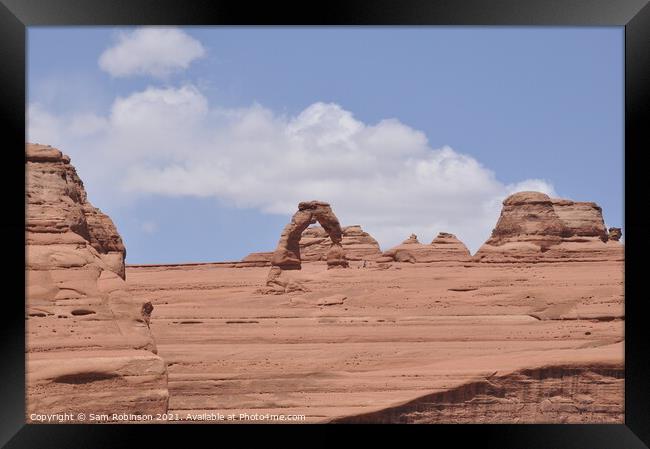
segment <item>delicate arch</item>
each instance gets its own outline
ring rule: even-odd
[[[301,269],[300,247],[299,243],[303,231],[311,224],[318,222],[330,237],[332,244],[326,256],[328,268],[337,267],[347,267],[348,265],[341,243],[342,239],[342,230],[339,222],[328,203],[317,201],[299,203],[298,210],[293,216],[290,223],[286,225],[282,233],[277,247],[271,259],[271,265],[286,270],[297,270]]]

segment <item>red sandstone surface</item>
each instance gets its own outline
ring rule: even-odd
[[[235,269],[222,265],[155,267],[127,267],[127,278],[134,292],[156,305],[151,328],[169,370],[170,412],[194,412],[304,414],[308,421],[346,420],[376,422],[619,422],[623,421],[623,271],[621,262],[580,262],[518,265],[445,263],[417,264],[403,263],[384,268],[361,268],[359,262],[344,270],[328,270],[324,262],[304,263],[299,278],[310,291],[268,296],[256,292],[263,286],[268,268]],[[425,397],[445,392],[434,403]],[[423,406],[403,406],[421,399]]]
[[[315,219],[312,211],[289,224],[278,245],[285,257],[269,269],[271,257],[254,262],[127,266],[124,274],[117,260],[123,245],[110,219],[88,204],[82,185],[66,157],[50,147],[29,147],[28,152],[27,324],[28,408],[45,412],[60,411],[71,403],[76,409],[120,406],[132,411],[165,410],[182,417],[190,413],[305,415],[305,422],[457,423],[472,422],[535,423],[623,423],[624,351],[623,245],[619,242],[620,228],[605,228],[598,205],[551,198],[536,192],[521,192],[507,198],[493,234],[474,257],[453,234],[441,233],[428,245],[413,237],[382,254],[373,238],[356,226],[337,230],[338,220],[327,203],[309,202],[330,229],[302,227]],[[327,265],[327,254],[334,245],[337,259],[346,262]],[[287,260],[293,269],[299,252],[301,270],[281,268]]]

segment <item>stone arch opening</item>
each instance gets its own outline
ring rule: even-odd
[[[333,243],[327,253],[326,257],[328,268],[341,267],[349,267],[341,244],[342,238],[342,230],[339,222],[328,203],[320,201],[299,202],[298,210],[283,230],[277,247],[271,259],[271,265],[286,270],[301,270],[300,247],[299,243],[303,231],[310,225],[318,222],[328,234]]]

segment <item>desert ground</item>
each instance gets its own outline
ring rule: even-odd
[[[278,295],[261,294],[268,267],[233,268],[231,264],[148,266],[127,266],[126,275],[132,294],[155,305],[150,327],[161,357],[168,363],[169,413],[230,413],[304,415],[307,422],[623,422],[623,265],[619,262],[588,262],[512,264],[435,263],[363,268],[359,262],[346,269],[328,270],[324,262],[305,263],[297,276],[310,291]]]

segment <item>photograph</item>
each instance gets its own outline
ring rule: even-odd
[[[33,424],[293,424],[316,423],[419,424],[625,424],[625,29],[621,26],[562,27],[470,26],[375,27],[199,26],[137,26],[31,26],[26,28],[25,171],[25,422]]]
[[[3,120],[2,232],[4,296],[0,344],[0,448],[91,449],[197,445],[266,446],[340,445],[356,432],[367,445],[414,445],[416,441],[500,449],[648,449],[650,445],[650,372],[645,285],[648,252],[644,151],[650,145],[646,114],[650,100],[650,0],[457,0],[352,0],[310,3],[179,0],[0,0],[0,115]]]

